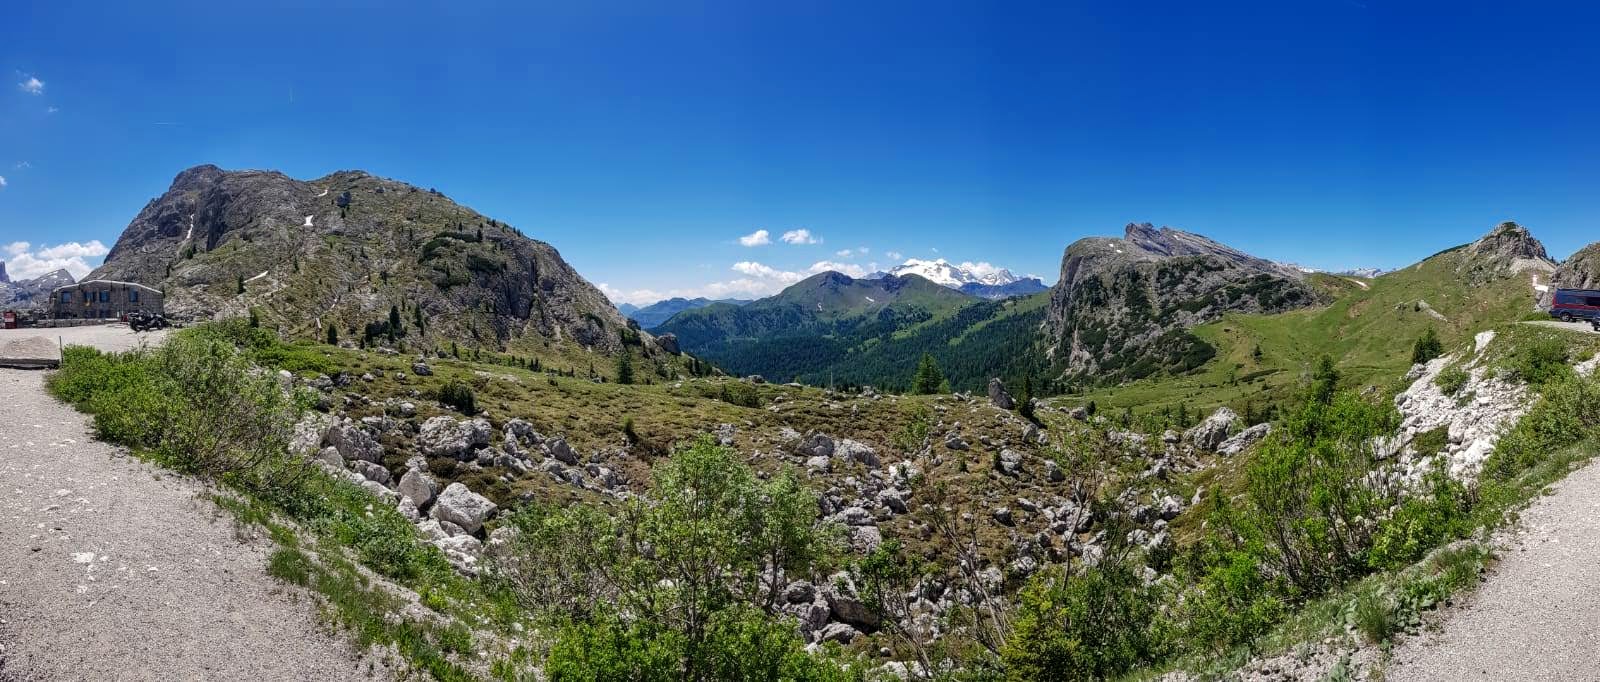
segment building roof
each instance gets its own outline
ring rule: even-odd
[[[149,286],[131,282],[112,280],[96,279],[81,281],[76,283],[55,288],[51,293],[53,295],[60,291],[70,289],[74,289],[91,284],[97,284],[120,285],[139,288],[149,292],[158,294],[163,293],[159,290]]]

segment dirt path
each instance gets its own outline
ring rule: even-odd
[[[1460,607],[1447,615],[1440,631],[1412,638],[1397,648],[1385,679],[1394,682],[1433,680],[1600,680],[1600,546],[1600,464],[1592,464],[1568,476],[1552,495],[1540,499],[1522,515],[1522,523],[1488,580]]]
[[[355,656],[345,638],[324,631],[311,601],[264,574],[269,543],[239,539],[232,519],[219,514],[198,483],[138,462],[119,448],[90,439],[87,417],[46,395],[43,372],[0,369],[0,577],[0,681],[105,680],[368,680],[370,667]],[[124,348],[138,339],[124,328],[105,327],[74,332],[74,336]]]

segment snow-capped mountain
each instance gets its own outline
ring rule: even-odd
[[[1364,278],[1375,278],[1389,271],[1381,268],[1363,267],[1354,267],[1339,270],[1331,271],[1331,275],[1352,276]],[[1277,264],[1306,274],[1329,272],[1321,269],[1290,262],[1280,262]]]
[[[964,285],[973,284],[992,286],[1003,286],[1017,282],[1021,279],[1005,268],[997,268],[987,263],[971,263],[953,264],[944,259],[924,260],[912,258],[886,272],[877,272],[865,278],[870,279],[881,278],[887,275],[901,276],[916,275],[948,288],[959,289]]]

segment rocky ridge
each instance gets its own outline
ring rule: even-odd
[[[1070,245],[1063,256],[1060,281],[1052,288],[1045,323],[1054,361],[1069,376],[1121,379],[1134,379],[1164,371],[1185,371],[1207,361],[1215,351],[1185,330],[1231,312],[1274,313],[1321,303],[1325,297],[1304,281],[1304,274],[1292,268],[1250,255],[1196,234],[1144,224],[1129,224],[1123,238],[1087,238]]]
[[[358,171],[342,171],[307,182],[273,171],[227,171],[204,164],[179,173],[168,191],[145,206],[122,233],[105,260],[89,277],[131,281],[165,289],[168,313],[191,318],[242,316],[253,310],[281,332],[322,338],[324,325],[337,325],[347,339],[375,324],[383,334],[391,308],[405,312],[399,319],[405,334],[437,342],[448,340],[497,349],[514,347],[519,340],[569,344],[609,353],[620,351],[628,324],[599,290],[576,273],[550,245],[526,237],[508,225],[456,204],[443,194]]]

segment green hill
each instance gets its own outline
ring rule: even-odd
[[[1478,241],[1448,249],[1405,268],[1371,279],[1318,275],[1310,281],[1334,300],[1328,305],[1275,314],[1233,314],[1189,331],[1217,350],[1215,358],[1190,375],[1158,377],[1077,395],[1076,401],[1095,400],[1098,406],[1150,411],[1186,405],[1195,414],[1226,404],[1242,412],[1248,407],[1259,410],[1284,398],[1307,377],[1317,360],[1326,354],[1335,360],[1346,379],[1358,386],[1374,385],[1386,390],[1408,367],[1414,341],[1432,327],[1447,347],[1467,341],[1474,333],[1525,317],[1535,310],[1534,280],[1547,281],[1553,266],[1542,246],[1522,227],[1506,222]]]
[[[1031,352],[1048,294],[998,301],[980,300],[916,276],[857,279],[829,271],[801,281],[773,297],[741,306],[717,304],[677,314],[654,331],[675,334],[682,348],[736,374],[759,374],[773,381],[904,387],[923,352],[934,353],[955,388],[977,388],[991,376],[1020,374],[1038,353]]]

